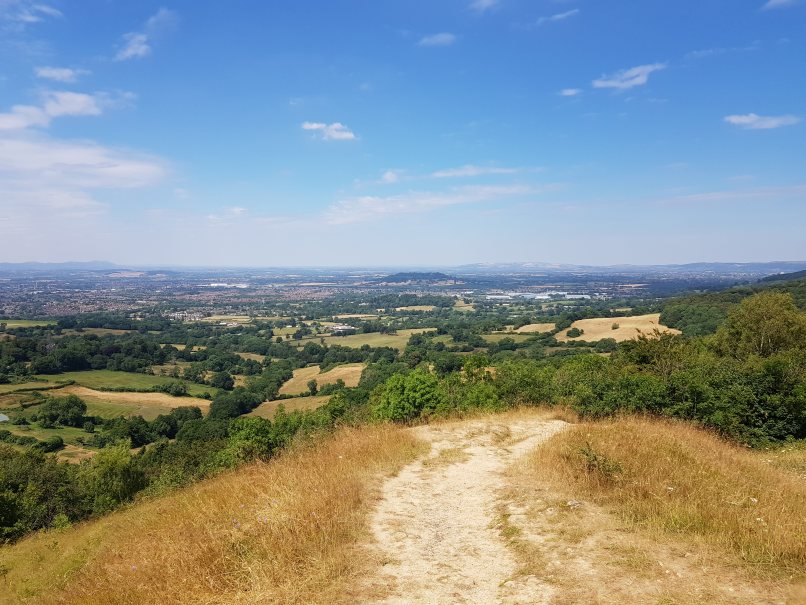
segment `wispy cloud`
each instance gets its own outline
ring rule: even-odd
[[[466,165],[461,167],[441,170],[434,172],[430,175],[434,178],[461,178],[474,177],[488,175],[495,175],[514,174],[520,171],[516,168],[497,167],[470,165]]]
[[[797,124],[801,121],[799,117],[792,115],[770,116],[761,116],[754,113],[740,115],[730,115],[725,117],[724,122],[747,129],[773,129]]]
[[[540,26],[551,23],[562,21],[578,15],[581,13],[581,9],[573,9],[568,11],[551,15],[550,16],[542,17],[535,23]]]
[[[123,35],[123,43],[115,56],[115,60],[120,61],[143,58],[151,54],[155,38],[174,27],[178,20],[177,12],[161,7],[157,12],[147,20],[142,30],[130,32]]]
[[[422,47],[430,47],[449,46],[454,44],[457,39],[456,35],[446,32],[444,32],[422,37],[417,44]]]
[[[572,97],[580,95],[583,91],[578,88],[567,88],[562,90],[557,94],[564,97]]]
[[[757,51],[761,49],[761,45],[759,41],[754,41],[752,44],[744,46],[730,47],[715,47],[688,52],[685,56],[686,59],[701,59],[728,54]]]
[[[90,74],[89,70],[81,69],[64,68],[43,66],[44,67],[36,67],[34,71],[36,76],[39,78],[65,83],[74,83],[79,77]]]
[[[766,201],[796,197],[806,197],[806,185],[796,185],[784,187],[767,187],[748,189],[728,190],[707,192],[683,195],[658,200],[658,202],[671,204],[680,203],[684,204],[725,202],[755,200]]]
[[[482,14],[490,10],[496,8],[500,4],[500,0],[474,0],[470,5],[470,9],[478,13]]]
[[[793,6],[797,4],[799,0],[769,0],[762,6],[762,10],[767,10],[781,8],[785,8]]]
[[[478,203],[493,201],[538,193],[540,191],[533,187],[521,185],[509,185],[505,186],[473,186],[457,187],[445,192],[417,191],[391,196],[364,196],[340,201],[330,207],[325,214],[325,221],[332,224],[348,224],[402,214],[425,212],[449,206]]]
[[[356,135],[347,127],[343,124],[339,122],[335,122],[330,124],[318,122],[304,122],[301,126],[303,130],[312,131],[319,134],[323,140],[352,140],[356,139]]]
[[[7,21],[24,25],[41,22],[48,18],[61,18],[63,15],[61,11],[47,4],[26,0],[0,0],[0,20]]]
[[[654,63],[621,70],[613,74],[604,76],[591,82],[594,88],[625,90],[644,85],[648,82],[648,78],[653,73],[665,69],[666,63]]]

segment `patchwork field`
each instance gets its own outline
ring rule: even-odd
[[[0,395],[20,391],[28,391],[48,389],[56,385],[55,383],[50,381],[33,381],[29,382],[13,384],[0,384]]]
[[[518,342],[523,342],[533,337],[533,334],[525,334],[512,332],[510,333],[501,333],[485,334],[481,336],[486,341],[492,343],[496,343],[506,338]]]
[[[457,300],[455,303],[453,308],[458,311],[469,312],[475,311],[475,306],[471,303],[466,303],[462,300]]]
[[[107,370],[89,370],[87,371],[69,372],[53,375],[40,375],[36,377],[54,383],[59,382],[72,381],[81,386],[99,390],[113,388],[129,389],[133,390],[142,389],[147,389],[176,380],[169,377]],[[187,383],[189,394],[196,397],[206,392],[213,394],[217,391],[209,386]]]
[[[402,311],[424,312],[432,311],[436,309],[436,307],[432,305],[413,305],[409,306],[398,307],[394,310],[398,311]]]
[[[19,328],[36,327],[53,325],[57,324],[55,320],[35,320],[13,319],[7,320],[0,320],[0,324],[6,324],[6,328],[10,329],[13,328]]]
[[[77,385],[73,385],[50,392],[55,396],[73,394],[79,397],[87,403],[88,409],[87,414],[107,418],[119,416],[126,416],[141,415],[147,420],[152,420],[161,414],[168,414],[173,408],[189,406],[198,406],[205,414],[211,404],[209,400],[193,397],[176,397],[163,393],[104,392]]]
[[[574,322],[569,329],[576,328],[583,330],[583,334],[575,340],[567,336],[568,329],[555,336],[558,341],[582,340],[590,342],[611,338],[619,342],[633,339],[637,337],[639,332],[650,333],[656,328],[662,332],[666,332],[674,334],[681,334],[679,330],[664,326],[659,323],[660,313],[639,316],[607,318],[585,319]],[[614,324],[618,324],[617,328],[613,329]]]
[[[550,332],[556,328],[555,323],[537,323],[525,325],[513,331],[520,334],[529,333],[543,333]]]
[[[320,366],[313,366],[294,370],[293,377],[283,384],[279,392],[280,394],[295,395],[309,391],[307,385],[310,380],[316,380],[319,387],[328,384],[334,384],[340,379],[344,381],[345,385],[349,387],[354,387],[358,385],[362,373],[366,365],[361,363],[340,365],[324,373],[320,373]]]
[[[357,334],[353,335],[336,337],[332,336],[327,337],[328,343],[332,345],[336,344],[348,347],[359,348],[364,345],[372,347],[388,347],[398,349],[402,349],[406,346],[411,335],[436,331],[436,328],[419,328],[417,329],[410,329],[398,330],[397,334],[391,335],[377,333]]]
[[[341,314],[333,316],[336,319],[374,319],[380,317],[375,314]]]
[[[276,400],[263,403],[247,415],[250,416],[257,416],[271,420],[274,416],[279,406],[283,405],[286,411],[289,412],[300,410],[310,410],[318,408],[324,405],[332,398],[329,394],[324,396],[318,396],[298,397],[287,399]]]
[[[235,354],[246,360],[251,360],[256,361],[262,363],[265,359],[265,355],[258,354],[254,353],[242,352],[236,352]]]

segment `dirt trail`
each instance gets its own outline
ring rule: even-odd
[[[372,519],[372,528],[379,548],[382,570],[374,583],[374,592],[385,595],[374,603],[389,605],[408,604],[457,604],[461,603],[514,605],[520,603],[538,604],[548,602],[553,590],[534,576],[518,576],[515,558],[502,537],[498,510],[506,483],[501,471],[542,441],[564,428],[563,421],[497,419],[493,421],[478,420],[416,428],[417,436],[431,443],[432,449],[428,456],[410,465],[384,485],[381,501]]]

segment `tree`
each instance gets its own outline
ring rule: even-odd
[[[234,380],[230,374],[224,371],[220,372],[216,372],[210,380],[210,386],[221,389],[226,390],[231,390],[234,386]]]
[[[43,404],[38,416],[41,424],[43,422],[47,425],[59,424],[65,426],[81,427],[84,423],[84,416],[87,410],[87,406],[80,398],[72,394],[64,397],[50,398]]]
[[[729,312],[727,319],[717,332],[717,346],[721,353],[741,359],[754,355],[761,357],[767,357],[788,349],[803,347],[806,343],[806,314],[799,311],[791,294],[774,292],[763,292],[745,299],[735,308]]]
[[[312,380],[308,381],[307,385],[309,392],[310,396],[315,396],[318,392],[318,385],[317,381],[312,379]]]
[[[391,377],[381,391],[374,409],[374,414],[378,419],[397,421],[407,421],[437,409],[442,401],[442,395],[437,377],[421,368],[406,375],[395,374]]]

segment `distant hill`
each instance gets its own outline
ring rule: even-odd
[[[452,281],[455,279],[447,274],[436,272],[400,272],[379,279],[380,283],[426,283]]]
[[[806,279],[806,270],[799,271],[790,273],[782,273],[774,275],[771,275],[760,280],[762,282],[776,282]]]
[[[102,271],[120,269],[122,266],[106,261],[72,261],[74,262],[52,263],[29,262],[17,263],[0,263],[0,271],[5,272],[35,272],[58,271]]]

